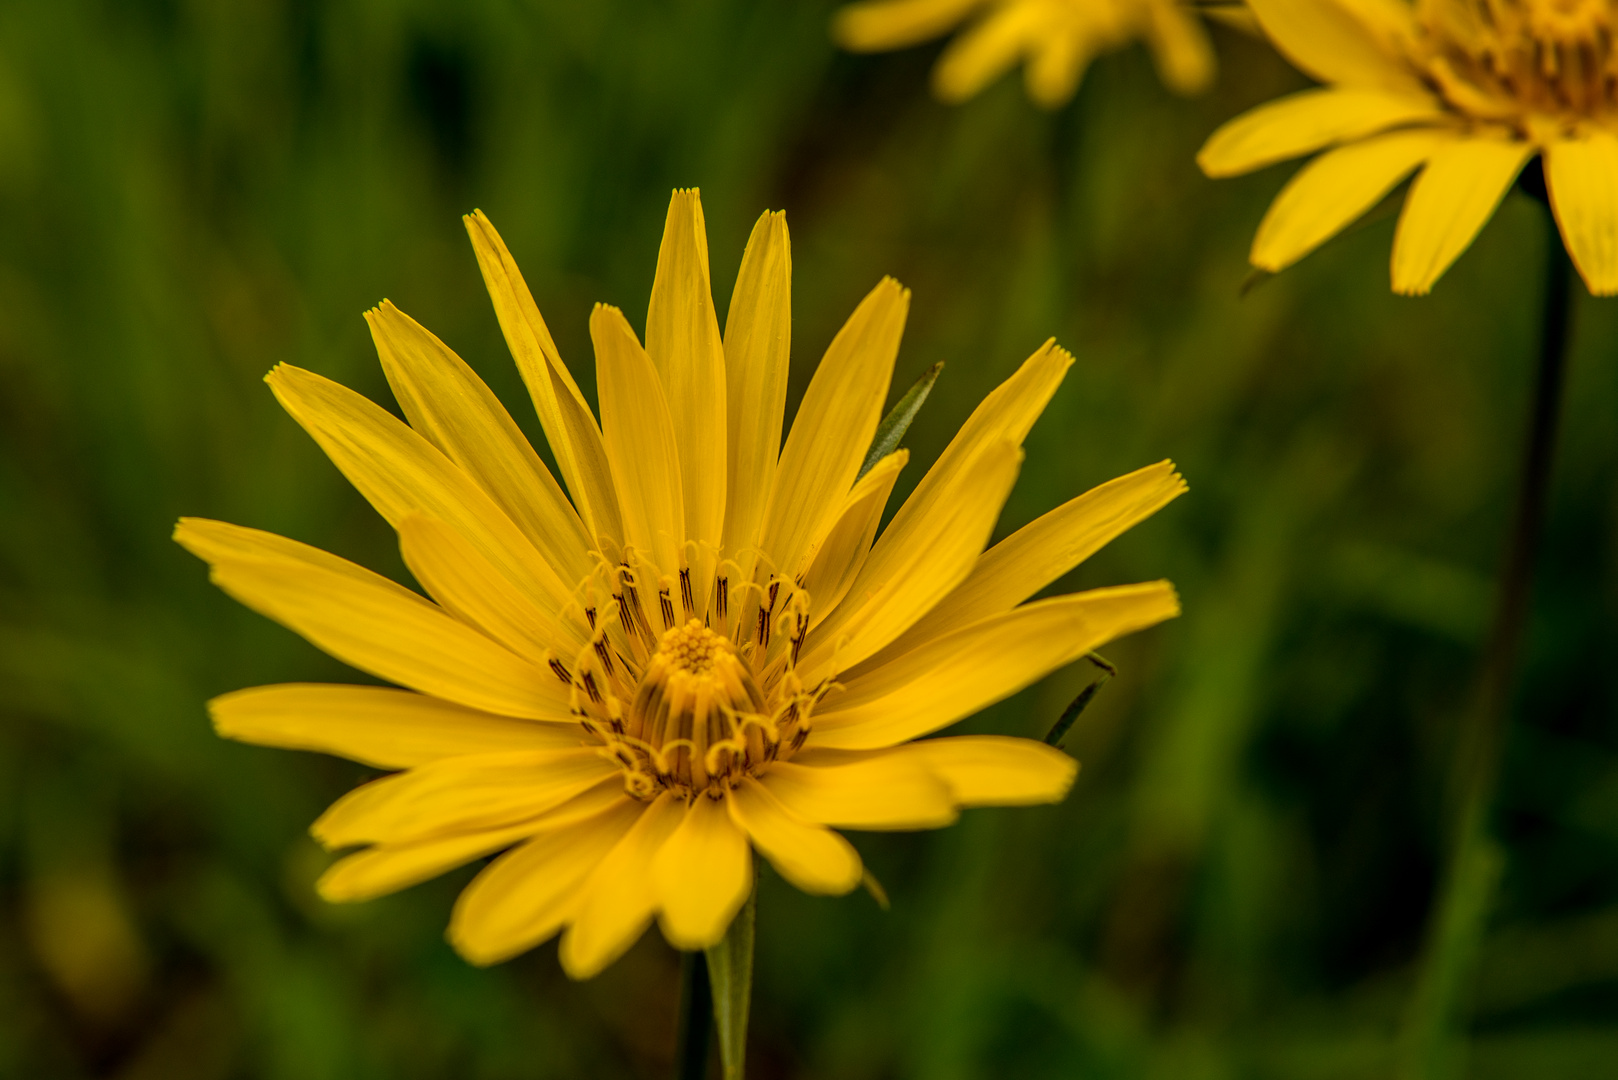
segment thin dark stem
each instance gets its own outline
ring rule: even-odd
[[[1530,609],[1533,576],[1547,509],[1555,444],[1562,407],[1572,299],[1570,263],[1553,220],[1549,226],[1545,292],[1534,399],[1511,532],[1490,631],[1477,684],[1474,721],[1462,734],[1453,796],[1460,821],[1473,813],[1486,812],[1496,785],[1507,720]]]
[[[708,967],[704,954],[700,952],[684,952],[681,958],[681,987],[675,1067],[675,1080],[702,1080],[706,1077],[713,1024],[713,1001]]]
[[[1449,788],[1449,858],[1431,914],[1425,951],[1406,1021],[1399,1070],[1400,1076],[1420,1080],[1456,1074],[1460,1045],[1454,1034],[1504,861],[1503,851],[1492,836],[1489,819],[1497,785],[1519,661],[1530,613],[1533,575],[1547,510],[1553,455],[1562,407],[1571,313],[1572,268],[1547,204],[1548,243],[1544,303],[1533,404],[1513,518],[1494,613],[1466,723],[1459,733]],[[1537,174],[1524,176],[1524,189],[1543,201],[1543,186]]]

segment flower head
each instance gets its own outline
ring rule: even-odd
[[[1419,0],[1413,7],[1402,0],[1249,0],[1254,15],[1281,52],[1299,68],[1327,84],[1254,109],[1216,131],[1197,159],[1209,176],[1230,176],[1318,150],[1327,150],[1298,173],[1272,204],[1255,237],[1250,260],[1262,269],[1278,272],[1332,237],[1417,169],[1395,234],[1391,273],[1395,292],[1423,295],[1471,242],[1528,161],[1541,154],[1548,197],[1568,252],[1593,294],[1618,294],[1618,0]]]
[[[401,687],[282,685],[238,691],[210,703],[220,733],[255,743],[326,751],[396,772],[341,797],[312,827],[329,848],[365,847],[332,866],[318,888],[331,901],[372,898],[504,849],[459,897],[449,934],[475,963],[506,959],[564,930],[560,959],[571,975],[587,978],[619,955],[655,917],[671,943],[691,950],[716,943],[751,889],[753,849],[807,892],[841,894],[862,880],[860,857],[833,828],[912,829],[947,825],[961,807],[1059,801],[1077,769],[1064,754],[1033,740],[989,736],[918,740],[1006,696],[1112,638],[1177,614],[1175,593],[1163,582],[1023,601],[1185,488],[1167,461],[1099,487],[983,551],[1023,456],[1019,445],[1072,361],[1049,343],[982,404],[879,536],[878,522],[908,452],[898,449],[859,476],[886,395],[906,312],[907,291],[884,279],[831,342],[781,446],[790,325],[790,260],[784,216],[766,212],[751,235],[722,337],[711,300],[701,205],[692,190],[673,196],[642,345],[619,310],[598,305],[591,317],[601,416],[592,416],[501,239],[481,213],[466,220],[502,328],[526,381],[569,494],[565,493],[483,381],[443,343],[387,302],[367,316],[389,382],[408,423],[340,385],[284,364],[267,376],[276,397],[398,532],[405,562],[431,600],[341,558],[276,535],[209,520],[182,519],[175,538],[210,563],[217,585],[345,662]]]
[[[950,44],[934,71],[934,89],[942,100],[957,102],[969,99],[1019,61],[1026,61],[1025,76],[1029,95],[1042,106],[1056,107],[1072,97],[1093,57],[1142,39],[1150,45],[1165,84],[1180,93],[1194,93],[1206,87],[1214,73],[1213,52],[1201,23],[1177,0],[861,0],[839,12],[833,31],[840,44],[854,51],[882,51],[910,46],[935,38],[969,19],[976,20]]]

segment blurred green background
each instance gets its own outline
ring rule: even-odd
[[[550,946],[489,971],[464,965],[441,938],[463,871],[375,903],[333,908],[311,892],[326,861],[304,831],[326,803],[367,775],[349,762],[223,743],[210,733],[203,700],[264,682],[351,678],[335,661],[219,594],[168,535],[180,513],[270,528],[402,575],[392,533],[278,408],[259,379],[278,360],[306,365],[391,404],[359,313],[387,296],[458,348],[537,436],[458,217],[481,206],[506,235],[574,371],[591,371],[585,319],[597,299],[644,313],[669,189],[702,187],[721,313],[756,214],[784,207],[795,239],[793,407],[816,358],[857,300],[886,272],[915,290],[896,388],[941,359],[948,367],[907,443],[927,463],[980,398],[1052,333],[1079,359],[1034,436],[1002,534],[1093,484],[1167,456],[1181,464],[1192,491],[1079,569],[1065,587],[1172,577],[1187,614],[1107,650],[1122,669],[1067,740],[1085,769],[1061,807],[974,811],[941,833],[852,837],[894,901],[811,899],[764,875],[752,1050],[757,1079],[1386,1077],[1441,859],[1446,764],[1490,605],[1531,381],[1543,237],[1542,208],[1516,193],[1429,299],[1390,296],[1386,217],[1241,296],[1251,230],[1291,167],[1215,184],[1192,165],[1199,142],[1236,111],[1304,83],[1258,40],[1216,29],[1222,72],[1215,92],[1188,102],[1163,91],[1139,47],[1097,61],[1070,107],[1042,114],[1009,77],[963,108],[941,107],[926,94],[935,47],[863,58],[834,51],[820,0],[241,0],[13,0],[0,6],[0,1077],[144,1080],[666,1076],[673,1044],[677,957],[654,932],[593,983],[569,984]],[[1618,1057],[1618,727],[1616,723],[1618,314],[1579,292],[1569,401],[1533,623],[1497,814],[1509,858],[1470,1000],[1470,1077],[1610,1076]],[[1089,674],[1074,668],[967,723],[963,729],[1041,735]]]

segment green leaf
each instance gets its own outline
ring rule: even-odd
[[[721,941],[706,951],[724,1080],[743,1080],[747,1029],[750,1004],[756,916],[756,886],[747,901],[735,918]]]
[[[879,424],[866,458],[859,471],[858,477],[862,477],[882,459],[894,451],[927,398],[944,365],[941,360],[928,369],[905,394]]]

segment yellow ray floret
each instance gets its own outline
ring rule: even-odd
[[[964,23],[971,23],[948,46],[932,74],[935,93],[945,101],[958,102],[972,97],[1019,62],[1023,62],[1027,92],[1036,103],[1052,109],[1072,97],[1093,57],[1140,40],[1149,45],[1164,83],[1177,92],[1191,94],[1206,88],[1214,74],[1214,56],[1205,31],[1190,7],[1179,0],[861,0],[839,11],[832,30],[839,43],[853,51],[881,51],[907,47],[936,38]]]
[[[1073,360],[1048,342],[983,402],[881,532],[882,513],[909,452],[896,450],[860,475],[889,390],[910,294],[889,278],[872,289],[828,347],[782,445],[790,318],[790,253],[784,216],[763,214],[749,242],[723,331],[713,312],[700,200],[683,190],[671,202],[643,344],[621,311],[599,305],[591,315],[601,419],[590,412],[499,235],[481,213],[466,218],[481,269],[561,472],[559,484],[487,386],[445,345],[388,302],[366,315],[404,420],[321,376],[282,364],[267,377],[276,396],[398,533],[403,559],[426,596],[298,541],[221,522],[184,518],[174,533],[231,595],[392,687],[292,684],[235,691],[209,705],[218,733],[252,743],[333,753],[393,772],[338,799],[311,828],[328,848],[360,848],[332,865],[317,887],[331,901],[367,900],[501,851],[462,894],[451,919],[449,939],[473,963],[497,963],[560,933],[563,967],[582,979],[612,962],[654,921],[677,948],[700,949],[719,940],[753,886],[755,851],[798,887],[817,894],[847,893],[864,874],[857,852],[835,829],[921,829],[949,824],[963,807],[1059,802],[1078,765],[1044,743],[1002,736],[919,739],[1004,698],[1108,641],[1178,614],[1175,592],[1163,581],[1025,602],[1094,551],[1180,494],[1185,484],[1166,461],[1100,486],[984,550],[1023,459],[1022,443]]]
[[[1249,257],[1255,266],[1275,273],[1305,256],[1414,174],[1396,230],[1391,261],[1392,289],[1402,294],[1424,295],[1482,229],[1525,165],[1541,157],[1549,201],[1571,260],[1594,295],[1618,295],[1618,0],[1309,0],[1248,0],[1255,19],[1285,57],[1325,85],[1258,107],[1224,125],[1206,142],[1197,159],[1208,176],[1230,176],[1305,154],[1322,152],[1285,186],[1260,225]]]

